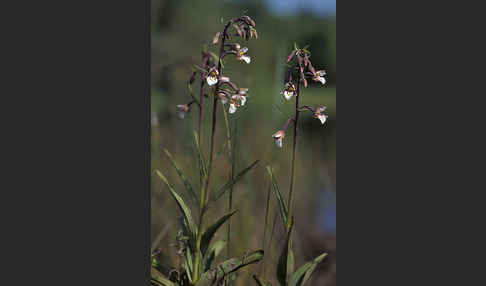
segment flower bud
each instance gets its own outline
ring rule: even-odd
[[[212,42],[212,44],[217,44],[219,42],[220,34],[222,33],[218,32],[214,35]]]

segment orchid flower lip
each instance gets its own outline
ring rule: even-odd
[[[231,104],[230,102],[229,110],[228,110],[230,114],[232,114],[236,112],[237,108],[236,109],[236,104],[232,102]]]

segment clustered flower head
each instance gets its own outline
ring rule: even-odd
[[[237,107],[244,106],[246,102],[246,98],[248,89],[246,88],[239,88],[236,92],[236,93],[231,96],[230,102],[229,113],[235,113],[237,109]]]
[[[327,81],[324,77],[327,73],[323,70],[318,70],[316,71],[312,65],[310,58],[310,52],[305,48],[299,49],[296,44],[295,47],[287,58],[288,69],[286,75],[284,89],[280,92],[288,102],[293,96],[298,97],[300,92],[300,86],[307,87],[307,78],[309,78],[324,85]],[[272,135],[275,143],[280,149],[283,144],[283,139],[285,136],[285,132],[290,122],[293,122],[295,129],[296,127],[298,118],[297,114],[304,111],[308,111],[312,112],[312,116],[317,119],[323,124],[325,123],[328,117],[324,112],[327,107],[320,105],[315,108],[305,105],[299,107],[298,98],[296,100],[296,110],[295,108],[296,115],[294,119],[289,118],[283,128]],[[294,78],[298,79],[295,81],[292,79]]]
[[[225,82],[233,88],[233,90],[221,87],[218,90],[217,95],[219,98],[220,102],[224,105],[229,102],[229,107],[228,112],[231,114],[235,113],[238,107],[245,105],[247,98],[248,88],[238,88],[229,80]]]
[[[194,82],[196,73],[194,70],[201,72],[201,77],[209,86],[213,88],[212,92],[204,93],[204,81],[201,85],[201,103],[203,97],[212,94],[224,105],[229,103],[228,112],[232,114],[236,112],[238,108],[245,105],[247,98],[248,88],[240,88],[231,81],[229,77],[222,75],[222,68],[224,58],[229,55],[233,55],[238,60],[249,64],[251,61],[247,47],[243,47],[237,42],[230,43],[226,42],[234,36],[242,38],[246,40],[259,37],[255,28],[256,24],[249,16],[243,15],[243,16],[231,19],[225,26],[224,31],[216,33],[213,37],[210,42],[215,45],[220,43],[219,56],[218,56],[205,48],[203,52],[203,63],[202,67],[195,65],[188,86],[192,96],[192,92],[190,85]],[[186,113],[190,111],[189,105],[197,101],[193,101],[185,105],[177,105],[179,118],[184,118]],[[235,33],[230,33],[231,27]],[[197,103],[201,108],[202,104]]]

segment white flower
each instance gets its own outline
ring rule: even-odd
[[[275,144],[278,146],[276,147],[282,148],[283,144],[283,139],[285,136],[285,132],[282,130],[280,130],[278,131],[272,135],[272,139],[273,137]]]
[[[313,80],[316,81],[321,82],[321,83],[323,86],[326,82],[326,78],[325,80],[324,75],[327,73],[323,70],[319,70],[314,73]]]
[[[238,96],[238,97],[241,103],[241,106],[245,106],[244,105],[246,101],[246,96],[243,96],[242,95]]]
[[[231,102],[229,108],[229,113],[231,114],[235,113],[237,109],[236,104],[235,102]]]
[[[180,119],[184,119],[186,113],[188,113],[190,109],[188,105],[186,104],[182,105],[177,105],[178,113],[178,115]]]
[[[293,95],[294,97],[295,93],[295,87],[293,83],[286,83],[284,90],[280,93],[283,94],[286,100],[290,100]]]
[[[328,116],[324,114],[320,115],[317,116],[319,120],[320,120],[322,124],[324,124]]]
[[[207,82],[209,86],[215,85],[218,81],[218,77],[219,73],[216,68],[213,67],[208,73],[208,74],[206,78]]]
[[[238,47],[237,55],[237,59],[246,62],[248,65],[251,62],[251,58],[247,55],[246,54],[248,50],[248,48],[246,47],[244,47],[240,49]]]
[[[319,119],[323,125],[325,123],[328,117],[328,116],[323,113],[325,111],[326,107],[321,105],[322,106],[318,106],[314,112],[313,117]]]
[[[250,57],[246,55],[242,55],[240,58],[240,60],[241,60],[247,63],[248,65],[251,61],[251,58]]]

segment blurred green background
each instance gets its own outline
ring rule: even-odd
[[[300,103],[311,105],[323,104],[327,106],[328,122],[323,126],[308,113],[303,113],[297,150],[295,214],[296,223],[294,247],[297,267],[327,249],[331,255],[318,268],[310,282],[311,285],[335,285],[336,237],[336,38],[335,1],[201,1],[152,0],[152,84],[151,97],[152,119],[152,170],[161,169],[184,196],[183,186],[161,148],[167,148],[195,185],[198,181],[198,176],[192,133],[197,127],[198,113],[196,107],[183,121],[177,117],[175,105],[188,103],[191,99],[186,86],[193,64],[201,64],[201,50],[203,45],[210,42],[215,33],[222,30],[221,18],[227,20],[245,13],[255,20],[259,38],[248,42],[240,38],[232,38],[248,48],[252,61],[249,65],[228,57],[223,73],[239,86],[249,88],[249,97],[246,105],[230,116],[230,120],[236,123],[238,130],[237,170],[241,170],[258,158],[261,163],[236,185],[234,193],[234,207],[239,212],[232,218],[232,254],[241,256],[246,249],[257,249],[262,247],[266,195],[269,183],[264,166],[271,165],[284,195],[288,192],[291,152],[291,133],[290,129],[281,150],[274,145],[271,135],[282,127],[293,108],[295,98],[288,102],[279,94],[282,88],[286,57],[291,51],[295,41],[299,46],[310,45],[311,60],[315,68],[327,70],[327,84],[323,87],[314,83],[302,91]],[[169,258],[176,261],[176,250],[173,246],[178,228],[178,209],[159,179],[152,175],[152,235],[153,247],[160,247]],[[265,249],[265,277],[275,284],[275,267],[283,240],[283,231],[277,211],[275,198],[272,194],[270,209],[270,233],[275,222],[272,247]],[[221,155],[214,162],[212,185],[219,186],[225,183],[230,166],[227,156]],[[219,119],[216,135],[216,150],[220,150],[225,140],[225,130],[222,111],[219,107]],[[261,264],[243,271],[238,285],[253,285],[250,273],[262,273]],[[227,203],[225,198],[209,211],[209,221],[226,213]],[[209,136],[205,136],[203,147],[206,153],[209,148]],[[205,121],[204,135],[209,134],[209,121]],[[198,95],[199,80],[192,87]],[[206,120],[210,117],[209,109],[211,104],[207,104]],[[227,234],[225,230],[217,234],[222,238]]]

